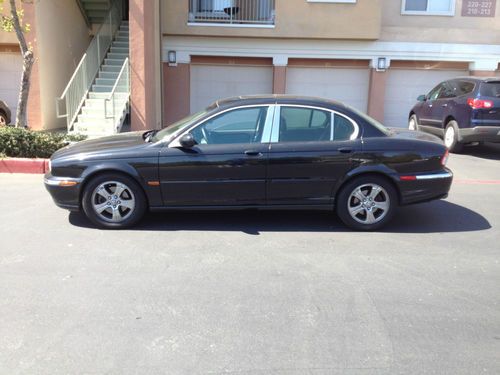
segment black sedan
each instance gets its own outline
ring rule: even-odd
[[[447,197],[453,175],[445,166],[449,152],[438,138],[428,134],[405,130],[388,129],[359,111],[337,102],[314,98],[281,96],[235,97],[217,102],[206,109],[160,131],[135,132],[81,142],[58,151],[52,156],[50,172],[45,176],[45,185],[58,206],[71,210],[82,210],[91,221],[100,227],[123,228],[135,225],[148,210],[295,209],[316,209],[335,210],[345,224],[354,229],[371,230],[380,228],[390,220],[398,206]]]

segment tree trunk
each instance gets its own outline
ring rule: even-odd
[[[32,50],[28,50],[23,57],[23,71],[21,80],[20,91],[18,100],[18,104],[16,116],[15,127],[28,127],[27,110],[30,86],[30,78],[32,69],[34,62],[34,58]]]
[[[27,106],[29,94],[31,70],[35,60],[32,50],[28,47],[19,18],[15,0],[10,0],[11,14],[15,32],[19,42],[19,44],[23,58],[23,71],[20,89],[15,125],[17,127],[28,127],[27,116]]]

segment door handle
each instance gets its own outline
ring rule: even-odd
[[[260,151],[254,150],[246,150],[244,153],[248,156],[262,156],[262,153]]]
[[[447,107],[449,105],[445,104],[442,104],[442,107]]]
[[[352,148],[344,147],[345,148],[340,148],[338,151],[341,153],[348,154],[346,153],[351,153],[353,151]]]

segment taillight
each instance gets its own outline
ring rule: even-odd
[[[441,164],[442,166],[446,166],[446,165],[448,161],[449,156],[449,152],[447,149],[446,151],[442,157],[441,160]]]
[[[476,109],[488,109],[493,107],[493,101],[487,100],[478,99],[472,98],[468,98],[467,101],[467,103],[471,108]]]

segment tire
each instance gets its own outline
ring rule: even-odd
[[[107,173],[93,178],[85,187],[83,192],[82,203],[83,209],[85,214],[90,221],[100,228],[115,229],[121,229],[131,227],[141,220],[147,209],[147,203],[145,195],[142,189],[135,180],[127,176],[119,174]]]
[[[419,127],[417,116],[414,114],[412,115],[411,115],[408,122],[408,126],[409,130],[413,130],[418,131],[420,130]]]
[[[3,127],[8,125],[8,120],[6,116],[3,112],[0,111],[0,127]]]
[[[447,123],[445,130],[444,137],[444,143],[450,152],[457,153],[462,152],[464,145],[458,141],[458,125],[456,121],[452,120]]]
[[[398,205],[398,195],[395,187],[389,181],[382,177],[371,175],[367,175],[358,177],[349,182],[341,188],[337,198],[336,205],[337,214],[344,224],[352,229],[366,231],[371,231],[379,229],[386,225],[392,218]]]

